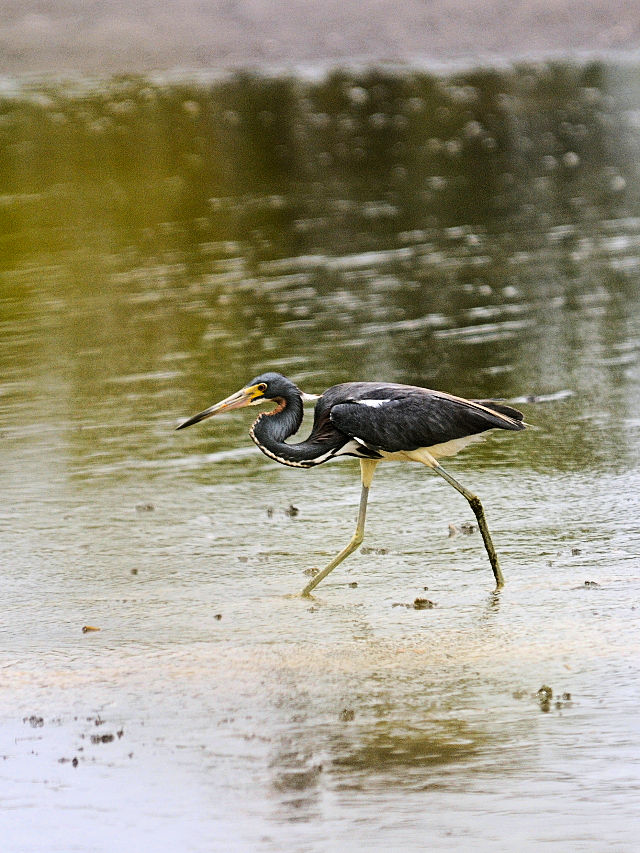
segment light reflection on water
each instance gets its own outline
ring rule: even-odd
[[[0,777],[2,835],[16,852],[152,847],[156,850],[343,850],[547,847],[632,851],[638,832],[637,659],[639,255],[637,90],[635,69],[557,65],[478,73],[446,81],[423,74],[338,74],[319,82],[238,77],[211,88],[134,79],[83,88],[26,85],[1,102],[0,369],[3,594]],[[382,465],[373,485],[365,546],[307,601],[291,596],[305,584],[304,568],[323,563],[350,537],[358,497],[357,464],[348,461],[305,473],[275,466],[250,445],[242,413],[176,434],[178,420],[226,395],[266,368],[279,369],[313,392],[349,377],[417,382],[471,396],[516,399],[532,425],[523,435],[498,435],[449,464],[457,477],[481,494],[503,563],[508,586],[496,597],[478,536],[448,536],[449,524],[468,520],[465,501],[418,466]],[[408,608],[417,596],[435,601],[430,610]],[[547,708],[536,693],[543,684],[555,692]]]

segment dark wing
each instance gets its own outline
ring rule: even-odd
[[[357,439],[371,447],[391,452],[428,447],[495,428],[518,430],[525,428],[521,422],[522,415],[509,407],[487,401],[480,403],[417,387],[378,383],[347,383],[330,389],[323,396],[340,388],[347,392],[330,407],[330,421],[342,432]]]
[[[500,414],[505,415],[509,418],[518,422],[523,422],[523,413],[518,410],[503,403],[491,400],[475,400],[470,402],[472,402],[482,406]]]
[[[341,431],[332,421],[331,416],[332,401],[325,392],[318,400],[315,406],[313,427],[304,444],[317,445],[327,450],[333,449],[337,450],[344,446],[350,439],[350,435]]]

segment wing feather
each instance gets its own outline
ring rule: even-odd
[[[347,383],[343,386],[334,386],[353,393],[335,394],[336,400],[330,407],[330,418],[333,425],[348,436],[356,436],[371,447],[389,452],[429,447],[480,433],[493,428],[516,430],[524,428],[521,422],[522,415],[514,409],[491,401],[470,401],[440,392],[409,386],[375,383]],[[366,399],[380,401],[376,406],[361,404]]]

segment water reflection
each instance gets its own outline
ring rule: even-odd
[[[474,773],[480,772],[478,757],[480,749],[489,748],[488,741],[478,744],[478,734],[461,721],[444,721],[434,731],[421,731],[385,721],[380,721],[369,727],[356,725],[356,729],[348,732],[348,726],[342,723],[342,732],[333,725],[321,748],[310,752],[298,742],[277,753],[271,761],[273,773],[273,795],[278,804],[278,813],[288,821],[314,821],[322,818],[322,809],[319,803],[324,789],[328,788],[338,794],[382,791],[389,785],[407,791],[421,791],[443,789],[447,786],[447,768],[474,767]]]
[[[378,777],[378,784],[387,784],[389,776],[394,781],[413,788],[424,789],[441,785],[442,781],[434,773],[435,769],[452,764],[459,766],[476,758],[478,750],[482,748],[482,738],[461,721],[443,722],[438,730],[431,732],[409,729],[387,724],[378,724],[369,731],[360,733],[360,742],[356,744],[349,743],[344,737],[337,737],[333,746],[336,756],[333,767],[343,777],[342,784],[347,787],[361,785],[364,780],[369,784],[373,777]]]
[[[226,391],[229,377],[252,375],[265,364],[323,383],[372,374],[457,388],[462,393],[513,395],[555,389],[557,374],[566,374],[570,350],[625,348],[630,362],[636,357],[624,327],[637,300],[638,240],[634,74],[595,64],[583,67],[555,65],[527,66],[507,72],[479,71],[449,81],[420,73],[338,72],[317,83],[243,75],[209,86],[123,77],[103,86],[27,85],[1,103],[1,263],[5,330],[11,332],[8,369],[22,335],[43,324],[52,333],[39,336],[50,350],[37,361],[67,363],[63,378],[74,400],[107,378],[166,391],[180,379],[187,399]],[[577,310],[586,339],[558,345],[560,336],[574,330]],[[340,346],[342,369],[331,355]]]

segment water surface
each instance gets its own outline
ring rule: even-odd
[[[637,846],[640,776],[637,731],[638,684],[640,312],[639,91],[635,67],[544,64],[444,78],[410,71],[339,72],[317,79],[234,76],[216,82],[154,78],[6,83],[0,103],[0,436],[3,617],[0,626],[0,825],[10,851],[219,850],[548,849],[632,851]],[[473,518],[463,498],[420,466],[386,464],[375,473],[365,546],[324,582],[310,601],[296,597],[310,567],[324,565],[353,532],[359,492],[357,463],[348,460],[305,472],[278,466],[259,454],[246,436],[252,414],[235,413],[175,434],[179,420],[235,390],[264,369],[283,371],[311,393],[345,379],[389,379],[515,402],[532,426],[524,434],[499,434],[449,462],[449,470],[482,497],[508,585],[497,595],[479,535],[448,534]],[[418,596],[436,605],[422,611],[411,606]]]

